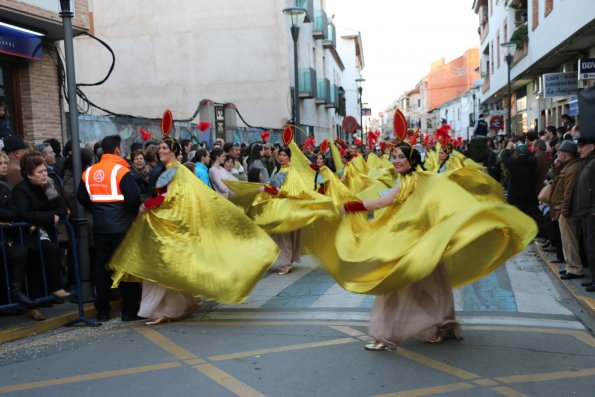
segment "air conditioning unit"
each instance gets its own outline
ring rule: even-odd
[[[533,80],[533,93],[537,95],[541,94],[542,92],[542,77],[540,76]]]

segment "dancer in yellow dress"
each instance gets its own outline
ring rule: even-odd
[[[312,185],[315,173],[306,162],[297,157],[294,167],[292,151],[288,146],[279,149],[278,160],[281,165],[279,172],[272,177],[268,185],[237,181],[225,181],[233,193],[230,197],[231,201],[243,207],[249,217],[264,230],[270,234],[272,238],[278,245],[281,252],[273,267],[278,274],[283,275],[290,273],[294,262],[298,262],[300,257],[302,232],[316,226],[318,222],[332,220],[338,221],[339,216],[336,206],[331,199],[313,190]]]
[[[387,347],[393,347],[406,338],[421,334],[431,341],[439,341],[446,337],[458,337],[458,327],[454,315],[454,306],[451,288],[473,282],[493,271],[513,255],[523,250],[536,233],[536,225],[530,218],[503,202],[477,200],[474,196],[445,176],[420,171],[421,156],[411,145],[401,143],[393,150],[392,159],[399,177],[395,186],[379,199],[348,202],[343,208],[347,214],[342,220],[332,238],[328,229],[309,243],[319,243],[314,252],[341,286],[352,292],[378,295],[371,317],[370,335],[375,341],[366,348],[373,350],[381,350]],[[381,208],[385,210],[372,221],[368,221],[367,213]],[[328,248],[328,238],[334,239],[334,251]]]
[[[129,278],[147,280],[162,287],[197,297],[212,299],[222,303],[240,303],[245,300],[254,286],[278,256],[278,248],[268,235],[233,204],[198,180],[193,173],[176,161],[167,164],[167,171],[173,174],[161,203],[137,218],[124,240],[112,258],[109,265],[114,271],[114,284]],[[166,137],[160,145],[166,145],[171,138]]]

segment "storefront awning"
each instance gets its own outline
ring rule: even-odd
[[[0,22],[0,53],[3,53],[19,57],[37,60],[41,60],[43,52],[42,49],[42,40],[43,34],[5,23]]]

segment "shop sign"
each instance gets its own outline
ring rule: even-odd
[[[0,53],[3,53],[15,56],[38,60],[42,60],[42,48],[41,41],[43,34],[42,34],[5,23],[0,22]]]
[[[578,88],[577,72],[568,72],[566,73],[549,73],[543,75],[543,88],[544,98],[565,97],[576,95]]]
[[[578,97],[576,96],[572,96],[568,101],[569,108],[568,113],[569,116],[576,116],[579,114]]]
[[[595,58],[588,58],[584,59],[579,59],[579,66],[578,70],[579,80],[588,80],[595,79]]]

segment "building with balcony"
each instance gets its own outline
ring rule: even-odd
[[[67,137],[66,128],[63,128],[63,114],[59,55],[55,42],[63,39],[62,20],[59,15],[59,1],[23,0],[3,0],[0,4],[0,102],[5,104],[9,112],[9,118],[13,133],[22,135],[27,143],[39,143],[48,138],[62,139]],[[75,8],[75,16],[73,20],[73,28],[75,35],[89,31],[89,15],[88,0],[76,0],[74,4]]]
[[[84,88],[84,92],[91,101],[115,113],[158,119],[166,107],[171,109],[176,120],[209,121],[215,126],[209,139],[221,137],[229,141],[239,139],[250,141],[258,139],[259,128],[278,130],[293,118],[294,77],[293,42],[289,26],[282,9],[297,6],[307,9],[306,21],[300,29],[297,42],[298,56],[298,91],[301,127],[306,134],[315,136],[317,141],[336,135],[342,119],[339,115],[340,94],[345,75],[355,74],[348,69],[355,66],[356,51],[340,51],[342,41],[325,9],[324,0],[261,0],[256,2],[232,1],[224,7],[207,0],[188,0],[174,4],[157,0],[129,0],[114,7],[108,2],[94,2],[93,21],[95,35],[104,40],[115,54],[115,67],[109,79],[102,85]],[[78,81],[96,81],[105,76],[112,63],[111,53],[95,41],[81,36],[75,42]],[[102,118],[105,112],[92,107],[92,114]]]
[[[543,92],[543,75],[551,73],[577,73],[579,59],[595,58],[595,9],[591,0],[474,0],[472,7],[479,17],[480,51],[480,73],[483,80],[479,96],[482,104],[481,114],[486,120],[495,115],[508,115],[507,77],[508,67],[502,45],[506,42],[515,42],[516,48],[511,64],[511,100],[512,134],[519,135],[525,133],[530,129],[542,130],[548,125],[561,125],[561,114],[573,114],[571,103],[578,90],[594,84],[592,80],[582,81],[577,79],[576,92],[557,96],[553,96]]]
[[[361,115],[361,108],[363,104],[359,102],[359,92],[357,87],[356,80],[360,78],[365,65],[363,51],[361,32],[343,27],[337,27],[337,50],[344,64],[344,68],[341,79],[341,88],[343,92],[343,97],[339,100],[344,103],[341,109],[343,114],[340,114],[341,119],[347,115],[355,117],[359,123]],[[343,131],[339,123],[337,127],[337,136],[347,140],[347,134]],[[365,87],[362,93],[365,98]]]
[[[432,132],[444,119],[454,121],[456,125],[455,131],[465,138],[469,127],[470,120],[475,121],[477,112],[473,107],[476,102],[477,94],[474,89],[479,78],[478,68],[479,62],[479,52],[477,48],[467,49],[463,55],[449,62],[443,58],[431,64],[429,73],[420,80],[415,88],[402,94],[393,105],[401,111],[407,120],[410,128],[415,129],[419,128],[423,132]],[[395,109],[388,108],[385,112],[385,120],[384,125],[388,134],[392,133],[392,123]]]

